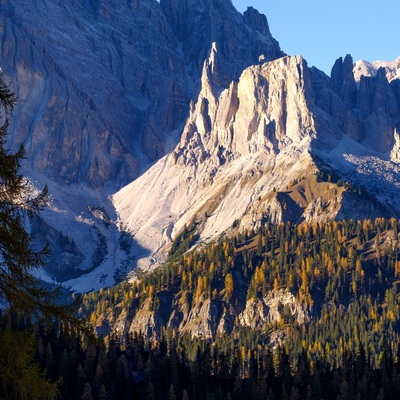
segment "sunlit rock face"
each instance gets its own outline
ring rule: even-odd
[[[276,223],[283,220],[295,222],[331,220],[335,218],[371,218],[391,214],[393,209],[400,209],[398,204],[393,208],[392,198],[399,188],[392,175],[399,173],[389,158],[398,159],[398,138],[395,134],[400,115],[396,81],[388,82],[383,69],[374,77],[362,77],[359,83],[354,79],[352,56],[339,59],[334,65],[331,78],[315,68],[310,69],[302,57],[287,56],[267,61],[261,59],[255,64],[247,68],[223,90],[214,81],[219,50],[218,43],[213,43],[208,57],[203,64],[200,91],[196,102],[191,102],[190,111],[179,142],[173,151],[157,163],[142,176],[118,192],[113,199],[121,219],[134,233],[137,240],[150,250],[152,257],[137,261],[138,265],[145,268],[156,265],[165,259],[169,244],[184,227],[196,223],[200,240],[208,240],[230,230],[234,221],[240,221],[240,226],[253,229],[267,221]],[[319,183],[315,176],[321,168],[330,170],[369,193],[383,192],[376,203],[365,197],[361,198],[361,190],[348,192],[332,183]]]
[[[117,217],[107,196],[139,176],[153,163],[176,147],[190,111],[190,100],[196,101],[200,90],[204,61],[208,59],[213,46],[219,50],[214,63],[213,86],[217,92],[222,90],[239,77],[244,68],[255,63],[260,59],[271,60],[284,55],[271,35],[266,18],[251,8],[243,15],[237,12],[230,2],[220,1],[199,2],[142,0],[138,1],[73,0],[67,3],[57,0],[51,1],[5,0],[0,3],[0,65],[4,79],[16,92],[20,100],[12,116],[8,144],[16,149],[23,142],[28,156],[22,171],[40,188],[47,183],[51,194],[51,207],[43,212],[43,220],[31,226],[38,245],[50,241],[55,252],[50,261],[46,273],[80,290],[89,290],[112,284],[120,271],[135,268],[129,248],[147,255],[149,251],[137,243],[122,248],[120,233],[114,224]],[[88,275],[79,281],[82,271]]]
[[[221,51],[216,62],[215,79],[221,86],[236,78],[244,68],[254,63],[262,53],[269,59],[282,55],[278,44],[270,35],[266,18],[251,9],[243,16],[235,10],[230,2],[209,1],[202,4],[179,1],[158,3],[154,0],[126,1],[72,1],[67,4],[62,1],[47,1],[7,0],[0,3],[0,35],[1,39],[0,64],[6,79],[18,94],[20,102],[14,114],[11,145],[24,144],[29,155],[29,166],[57,181],[67,183],[84,182],[93,188],[118,187],[131,181],[150,163],[164,155],[178,140],[177,129],[182,126],[189,111],[189,101],[198,91],[202,64],[208,56],[212,42],[217,42]]]
[[[379,68],[384,68],[387,79],[390,82],[400,78],[400,56],[396,60],[392,61],[377,61],[369,62],[364,60],[360,60],[354,63],[354,75],[356,82],[360,81],[362,76],[367,77],[375,77]]]
[[[52,195],[50,207],[31,227],[38,245],[50,240],[55,252],[46,270],[52,279],[61,280],[80,290],[88,290],[111,285],[123,274],[136,267],[153,267],[166,259],[170,243],[185,226],[194,225],[200,242],[211,240],[235,227],[252,230],[267,222],[289,221],[293,222],[400,215],[399,184],[400,81],[398,60],[392,63],[353,63],[351,56],[337,59],[330,78],[316,68],[309,68],[302,56],[286,56],[270,33],[267,18],[250,7],[242,16],[227,0],[75,0],[68,2],[57,0],[5,0],[0,2],[0,64],[4,79],[17,93],[20,100],[11,119],[9,146],[15,148],[23,142],[28,155],[22,170],[39,188],[48,183]],[[322,169],[357,188],[351,192],[329,180],[322,182],[316,178]],[[218,327],[204,327],[205,336]],[[121,234],[121,226],[130,233]]]
[[[153,257],[143,261],[143,268],[164,260],[169,241],[190,221],[201,221],[201,238],[212,238],[228,230],[236,219],[248,218],[260,221],[263,215],[274,202],[274,195],[262,202],[256,200],[272,192],[274,187],[281,188],[305,171],[311,172],[313,164],[309,149],[311,139],[316,133],[314,117],[310,110],[314,105],[312,82],[306,62],[300,57],[285,57],[269,62],[263,61],[244,70],[238,81],[232,81],[228,88],[219,93],[212,82],[214,61],[219,48],[215,45],[204,64],[201,81],[202,85],[197,102],[193,103],[180,141],[172,153],[163,158],[138,179],[114,195],[114,202],[121,219],[145,248],[156,249]],[[151,193],[159,193],[156,197]]]
[[[199,298],[190,305],[181,303],[168,290],[157,294],[157,300],[161,306],[155,310],[151,306],[151,302],[147,299],[134,312],[123,310],[117,319],[112,312],[105,315],[100,315],[96,325],[97,333],[107,336],[114,332],[118,332],[123,337],[141,332],[145,337],[158,339],[162,337],[163,331],[166,327],[178,330],[180,334],[204,340],[214,340],[218,334],[225,333],[231,334],[235,326],[248,327],[255,331],[262,331],[272,324],[282,322],[284,310],[294,318],[297,322],[301,324],[309,320],[312,314],[312,307],[301,304],[289,291],[281,290],[271,290],[262,298],[251,298],[244,303],[236,301],[236,304],[218,299],[207,299]],[[281,340],[285,337],[284,332],[280,332]],[[270,344],[275,345],[273,339]]]

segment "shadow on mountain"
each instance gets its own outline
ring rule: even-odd
[[[33,247],[42,248],[47,242],[50,247],[50,253],[43,268],[48,278],[37,276],[43,279],[61,283],[66,287],[77,288],[78,291],[86,291],[111,286],[125,279],[131,271],[136,269],[138,259],[151,256],[149,251],[139,245],[132,234],[118,227],[116,223],[110,219],[102,207],[89,206],[79,212],[73,219],[67,218],[57,210],[48,209],[44,210],[41,216],[35,219],[31,225],[31,232],[33,239]],[[58,222],[54,226],[54,221]]]

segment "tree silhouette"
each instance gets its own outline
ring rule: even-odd
[[[26,155],[22,144],[17,152],[11,152],[5,147],[9,124],[9,116],[17,100],[15,93],[10,90],[0,77],[0,218],[0,298],[3,304],[3,310],[0,316],[0,399],[52,399],[56,392],[56,385],[46,380],[35,361],[35,338],[29,323],[44,318],[49,322],[61,321],[89,334],[90,332],[85,323],[74,316],[75,304],[62,306],[56,303],[61,289],[50,290],[35,278],[34,272],[44,264],[49,251],[47,246],[38,250],[32,249],[32,239],[26,228],[28,221],[34,219],[47,203],[47,187],[38,192],[20,172],[21,162]]]

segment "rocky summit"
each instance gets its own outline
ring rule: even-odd
[[[272,36],[266,18],[251,7],[242,15],[227,0],[154,0],[108,1],[74,0],[67,3],[56,0],[5,0],[0,3],[0,64],[4,80],[15,90],[19,98],[10,129],[9,145],[14,148],[23,142],[28,155],[23,171],[35,186],[48,185],[51,193],[50,206],[31,227],[38,246],[48,240],[54,252],[41,278],[60,281],[80,292],[112,285],[132,270],[157,266],[166,259],[172,242],[186,227],[194,230],[201,244],[233,229],[256,228],[267,222],[371,218],[379,216],[399,216],[400,104],[399,62],[354,62],[349,55],[336,61],[330,77],[315,68],[310,68],[301,56],[286,56]]]
[[[205,63],[202,76],[202,87],[197,102],[193,104],[179,143],[171,153],[163,158],[139,178],[114,195],[114,203],[122,220],[140,242],[151,251],[153,258],[139,259],[139,265],[149,267],[165,259],[169,244],[185,226],[195,225],[201,241],[215,238],[230,229],[233,224],[254,229],[266,222],[290,221],[296,223],[306,220],[324,221],[347,218],[359,219],[398,214],[400,209],[396,199],[398,188],[398,168],[399,80],[389,82],[382,67],[374,77],[362,77],[357,84],[353,72],[353,61],[350,56],[338,60],[332,69],[331,79],[315,68],[310,69],[302,57],[287,56],[271,61],[262,60],[244,70],[239,78],[222,91],[216,91],[212,83],[213,58],[218,49],[215,45],[209,59]],[[158,198],[150,193],[160,193]]]

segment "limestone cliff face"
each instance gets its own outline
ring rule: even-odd
[[[234,221],[240,221],[242,227],[255,227],[264,222],[323,220],[347,217],[351,212],[357,218],[391,215],[400,205],[390,206],[389,200],[399,188],[392,178],[388,179],[385,172],[394,168],[387,154],[393,147],[395,130],[400,120],[397,81],[388,82],[383,69],[375,77],[363,78],[357,85],[353,72],[353,62],[351,56],[338,60],[332,70],[331,78],[314,68],[310,69],[302,58],[285,56],[273,61],[262,60],[244,70],[237,81],[232,81],[224,91],[214,82],[219,51],[215,42],[202,70],[201,87],[197,102],[191,102],[190,112],[179,143],[172,152],[141,177],[114,196],[114,203],[123,223],[127,224],[140,242],[152,252],[153,258],[138,261],[138,266],[149,267],[163,260],[169,243],[185,225],[197,224],[201,240],[213,238],[230,229]],[[365,189],[367,193],[376,188],[384,194],[376,200],[345,191],[329,183],[320,183],[314,178],[319,168],[330,169],[347,181]],[[153,192],[161,194],[152,200]],[[392,152],[393,159],[397,151],[396,146]],[[372,166],[373,159],[381,161]],[[382,191],[382,178],[386,186]],[[137,197],[140,192],[145,200]]]
[[[355,66],[350,55],[336,62],[329,77],[315,68],[309,68],[303,57],[285,56],[271,35],[266,17],[250,7],[243,15],[237,12],[230,1],[220,0],[98,0],[49,1],[5,0],[0,3],[0,65],[4,78],[21,98],[12,121],[9,144],[15,147],[23,142],[29,156],[23,170],[38,187],[47,182],[53,195],[51,207],[44,215],[44,223],[32,226],[40,241],[50,237],[59,254],[53,258],[58,268],[73,269],[73,274],[50,270],[51,277],[67,277],[73,287],[81,287],[76,278],[82,270],[91,272],[86,279],[97,283],[85,289],[113,284],[119,273],[135,266],[146,268],[154,266],[165,260],[171,240],[187,225],[196,226],[201,241],[207,241],[236,227],[253,229],[266,222],[318,220],[355,216],[400,215],[399,131],[400,127],[400,81],[398,77],[398,62]],[[208,322],[202,329],[207,336],[231,320],[229,309],[221,320]],[[130,231],[124,236],[117,230],[114,205],[118,213],[119,227]],[[345,190],[336,185],[337,178],[353,184]],[[214,305],[205,301],[198,313],[207,313]],[[113,196],[111,204],[108,196],[128,182],[132,182]],[[324,183],[317,179],[321,171],[327,171]],[[183,312],[173,320],[191,318]]]
[[[165,138],[160,135],[151,121],[159,118],[168,133],[176,128],[186,112],[181,105],[189,100],[183,75],[177,76],[175,71],[184,69],[175,49],[176,42],[165,18],[156,2],[145,0],[138,2],[97,2],[96,7],[90,2],[75,1],[67,4],[60,1],[51,2],[40,0],[36,2],[7,0],[0,4],[1,67],[12,87],[17,91],[20,101],[15,113],[12,140],[12,144],[24,143],[29,155],[29,166],[55,180],[68,183],[84,182],[93,187],[101,187],[108,183],[117,187],[137,176],[141,165],[136,152],[140,150],[150,159],[155,159],[165,152]],[[161,92],[165,102],[155,106]]]
[[[114,283],[114,276],[127,269],[136,253],[148,254],[149,250],[134,242],[129,246],[136,249],[134,255],[121,246],[120,233],[113,223],[116,218],[108,196],[119,188],[135,179],[153,163],[172,150],[177,143],[190,110],[190,99],[195,100],[200,90],[203,65],[214,45],[219,50],[213,64],[213,87],[221,90],[240,75],[244,68],[257,62],[260,56],[269,61],[284,54],[271,36],[266,18],[251,8],[243,15],[237,12],[230,2],[213,0],[200,3],[180,0],[158,2],[154,0],[109,1],[73,0],[67,3],[57,0],[5,0],[0,3],[0,66],[4,79],[18,95],[19,101],[11,120],[9,144],[12,148],[24,143],[28,156],[22,170],[38,187],[48,184],[52,197],[51,208],[44,213],[46,229],[35,229],[38,243],[50,240],[57,253],[46,271],[53,278],[69,281],[73,287],[86,290]],[[95,209],[104,209],[110,218],[108,225],[91,212]],[[77,280],[80,271],[91,272],[82,288]],[[63,249],[59,237],[66,243],[75,243],[70,249]]]
[[[250,7],[243,15],[237,13],[230,1],[218,0],[161,0],[160,4],[175,34],[181,42],[185,58],[192,63],[195,73],[201,74],[204,62],[209,56],[213,43],[217,44],[218,52],[215,56],[213,66],[213,85],[227,88],[233,79],[237,79],[243,69],[252,64],[261,56],[269,60],[275,59],[283,55],[276,40],[272,38],[266,17]]]
[[[211,80],[213,73],[213,65],[218,49],[214,48],[209,60],[205,64],[202,77],[202,87],[197,104],[193,107],[183,132],[181,140],[173,154],[174,162],[182,166],[193,165],[201,166],[201,162],[211,158],[213,165],[218,166],[229,160],[261,152],[275,155],[292,143],[299,143],[305,136],[311,136],[315,132],[313,119],[308,106],[313,103],[311,83],[305,61],[299,57],[285,57],[273,62],[266,62],[247,68],[240,77],[239,82],[232,82],[228,88],[219,95],[214,92]]]
[[[314,115],[311,110],[314,106],[314,93],[307,63],[300,57],[285,57],[269,62],[263,61],[246,69],[237,82],[233,81],[228,88],[221,92],[216,89],[212,82],[214,62],[219,49],[215,44],[208,60],[203,64],[202,87],[197,102],[191,104],[191,110],[180,141],[173,152],[158,162],[154,167],[114,196],[114,203],[122,220],[146,248],[156,249],[152,259],[144,261],[144,267],[163,259],[167,243],[190,221],[201,221],[201,234],[203,238],[214,237],[230,228],[234,220],[248,218],[250,226],[262,219],[270,204],[267,198],[263,199],[266,194],[272,192],[274,187],[283,189],[294,179],[313,170],[313,161],[308,153],[310,143],[316,132]],[[153,192],[160,193],[159,197],[151,196]],[[130,201],[135,196],[135,202]]]
[[[270,35],[266,19],[253,10],[245,17],[236,11],[229,1],[209,1],[203,4],[174,1],[136,0],[127,2],[109,1],[76,1],[68,2],[39,0],[33,3],[26,0],[7,0],[0,3],[0,64],[6,79],[18,94],[20,102],[15,114],[11,144],[16,145],[24,143],[29,155],[29,166],[58,182],[69,183],[83,182],[93,188],[101,188],[106,184],[111,190],[133,180],[144,167],[165,154],[176,139],[176,131],[184,122],[188,112],[189,101],[198,91],[202,64],[208,56],[212,42],[216,42],[221,50],[215,70],[215,80],[222,85],[236,78],[244,68],[253,63],[264,53],[269,60],[282,55],[278,44]]]
[[[149,300],[145,301],[142,306],[133,313],[122,311],[117,320],[113,320],[112,315],[105,315],[98,322],[97,333],[107,337],[111,332],[116,332],[123,337],[128,334],[141,333],[150,338],[160,338],[164,328],[170,328],[177,329],[180,334],[204,340],[214,340],[218,333],[224,332],[230,334],[234,329],[236,320],[236,328],[242,326],[261,331],[269,325],[280,322],[289,315],[298,323],[303,323],[311,317],[312,310],[298,302],[290,291],[282,290],[268,292],[263,299],[254,298],[249,300],[244,304],[233,305],[220,299],[199,299],[190,306],[181,306],[179,299],[169,299],[172,306],[166,308],[162,306],[155,311],[149,311]]]
[[[310,310],[306,307],[298,303],[295,298],[290,292],[283,290],[271,291],[262,299],[254,298],[247,300],[245,309],[238,315],[238,320],[240,325],[250,327],[253,329],[263,329],[266,325],[283,320],[283,315],[285,307],[287,311],[300,325],[310,318]]]
[[[389,82],[400,79],[400,56],[396,60],[392,61],[378,61],[370,62],[363,60],[357,61],[354,65],[354,74],[356,82],[360,81],[362,76],[367,77],[375,77],[379,68],[384,68],[386,76]]]
[[[341,102],[337,106],[340,110],[343,129],[346,134],[355,140],[379,152],[386,152],[392,149],[394,141],[394,130],[399,123],[400,105],[398,97],[398,89],[394,80],[392,85],[389,81],[391,76],[384,67],[380,67],[373,76],[357,76],[357,72],[360,65],[354,67],[352,57],[347,55],[344,60],[338,59],[331,71],[332,90],[340,97]],[[356,85],[356,78],[359,83]]]

